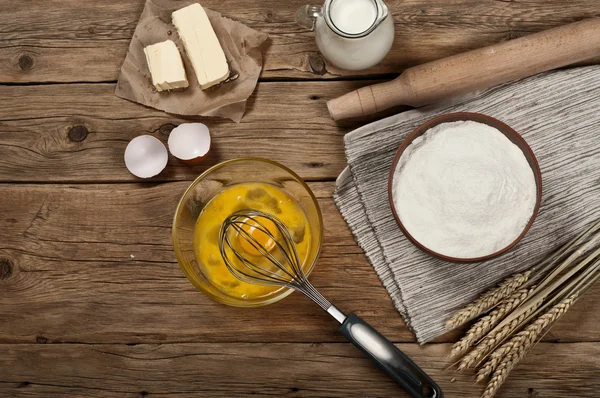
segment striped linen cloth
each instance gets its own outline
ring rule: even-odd
[[[546,73],[492,89],[473,99],[457,104],[431,106],[405,112],[362,127],[344,136],[348,168],[339,176],[334,197],[338,207],[409,328],[414,332],[419,342],[425,343],[443,334],[445,322],[450,315],[506,276],[531,266],[596,218],[600,211],[600,66],[591,66]],[[451,263],[435,258],[420,251],[405,238],[394,219],[388,202],[387,177],[395,152],[408,133],[429,119],[449,112],[476,112],[489,115],[506,123],[520,133],[532,148],[540,164],[543,182],[543,200],[539,215],[530,231],[520,243],[505,255],[485,262],[466,264]]]

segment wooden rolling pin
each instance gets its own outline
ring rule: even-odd
[[[338,120],[372,114],[399,105],[407,105],[415,107],[458,96],[487,89],[497,85],[600,56],[600,18],[594,18],[556,28],[427,63],[407,69],[397,78],[391,81],[364,87],[327,102],[328,109],[332,118]]]

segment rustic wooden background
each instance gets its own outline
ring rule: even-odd
[[[126,142],[141,134],[152,134],[166,142],[170,130],[184,119],[121,100],[112,93],[144,0],[0,0],[0,395],[53,397],[156,396],[240,397],[253,396],[328,397],[380,397],[405,396],[397,386],[333,330],[337,326],[315,305],[296,293],[272,307],[245,310],[218,305],[194,290],[179,270],[172,251],[170,229],[176,203],[186,187],[203,169],[222,160],[249,155],[265,157],[284,163],[309,181],[320,201],[325,217],[325,248],[311,281],[343,310],[355,310],[409,354],[440,383],[447,397],[475,397],[483,388],[472,383],[472,376],[445,371],[445,357],[455,334],[423,347],[416,344],[332,202],[333,181],[345,165],[342,136],[361,123],[334,123],[327,115],[325,101],[371,81],[388,79],[412,65],[600,14],[600,3],[593,0],[441,0],[388,1],[396,23],[396,41],[392,51],[382,64],[362,74],[347,74],[325,63],[317,51],[312,34],[295,25],[292,15],[305,0],[204,0],[202,4],[270,35],[262,77],[241,124],[208,119],[216,149],[204,166],[191,168],[172,160],[163,174],[150,181],[138,181],[126,171],[122,159]],[[600,397],[600,289],[595,289],[559,322],[510,377],[500,397]]]

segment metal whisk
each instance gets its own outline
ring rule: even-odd
[[[318,292],[308,280],[303,270],[302,263],[297,251],[296,245],[289,230],[281,220],[270,214],[255,210],[243,210],[232,214],[224,222],[220,231],[220,248],[221,254],[229,271],[238,279],[252,284],[283,286],[291,288],[301,292],[312,300],[342,324],[347,317]],[[274,268],[269,268],[258,263],[256,258],[251,258],[247,253],[243,253],[234,242],[239,236],[253,246]],[[275,243],[274,249],[268,250],[247,231],[255,228]],[[268,220],[276,226],[278,237],[265,225],[264,220]],[[232,261],[231,255],[239,261]],[[236,232],[234,234],[230,233],[230,229]]]
[[[224,261],[230,272],[241,281],[253,284],[288,287],[301,292],[315,302],[341,324],[339,331],[355,345],[368,355],[401,386],[414,397],[441,398],[443,393],[437,384],[407,356],[361,318],[352,313],[347,316],[319,293],[307,279],[291,232],[279,218],[261,211],[248,209],[234,212],[222,224],[219,235],[219,248]],[[275,244],[267,247],[252,235],[251,230],[257,230]],[[240,246],[240,238],[256,250],[256,254],[249,253]],[[276,230],[270,230],[267,224],[272,224]]]

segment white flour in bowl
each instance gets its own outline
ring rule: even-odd
[[[412,142],[401,155],[393,177],[392,197],[399,217],[407,231],[422,245],[439,254],[464,259],[481,257],[492,254],[510,245],[523,231],[532,216],[536,202],[536,185],[533,171],[521,150],[496,128],[475,121],[459,121],[437,125]]]

